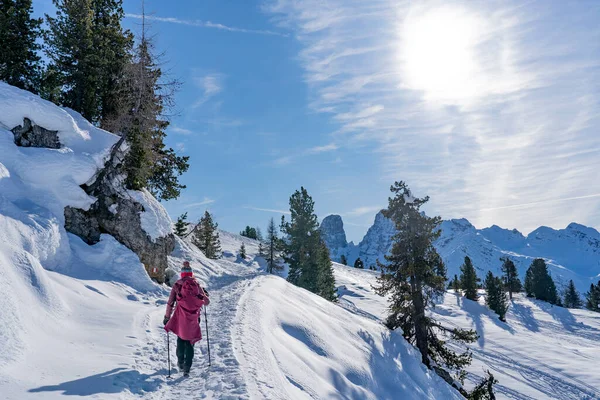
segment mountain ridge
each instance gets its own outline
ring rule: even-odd
[[[458,273],[465,256],[469,256],[478,270],[481,278],[489,270],[496,274],[500,273],[500,257],[508,256],[513,259],[519,271],[520,278],[523,279],[527,268],[535,258],[545,258],[555,279],[560,287],[566,284],[569,279],[573,279],[580,291],[586,291],[591,283],[595,283],[600,276],[600,232],[593,228],[573,222],[563,229],[556,229],[545,226],[541,226],[525,236],[516,229],[508,229],[495,225],[486,228],[478,229],[465,218],[442,220],[440,238],[435,242],[435,246],[447,265],[449,278]],[[384,257],[391,248],[391,238],[395,232],[394,224],[380,212],[375,215],[374,222],[358,245],[349,243],[343,247],[330,247],[331,257],[338,262],[342,254],[347,257],[348,265],[352,265],[359,256],[363,261],[366,268],[377,265],[377,260],[384,262]],[[338,216],[340,223],[335,231],[330,231],[329,225],[322,225],[321,232],[327,244],[331,235],[345,236],[345,232],[339,232],[340,226],[343,231],[343,218]]]

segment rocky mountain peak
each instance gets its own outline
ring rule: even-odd
[[[344,248],[348,245],[341,216],[337,215],[330,215],[325,217],[321,223],[320,228],[321,236],[325,243],[329,249],[337,249]]]

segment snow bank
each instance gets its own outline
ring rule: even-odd
[[[167,236],[173,232],[172,226],[173,224],[171,219],[164,207],[145,189],[141,191],[135,191],[131,190],[127,192],[133,199],[144,207],[144,211],[140,213],[142,229],[151,237],[152,241],[156,241],[156,239]]]
[[[240,322],[234,334],[234,341],[237,345],[236,356],[245,368],[245,376],[251,398],[320,399],[331,398],[362,399],[461,399],[460,395],[422,365],[418,354],[397,332],[391,332],[378,322],[356,315],[309,292],[291,285],[281,278],[270,276],[262,276],[255,279],[240,302],[240,308],[236,319]]]

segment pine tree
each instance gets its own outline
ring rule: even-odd
[[[0,0],[0,80],[17,87],[36,93],[39,89],[41,74],[40,58],[38,52],[41,46],[37,42],[41,35],[41,29],[42,19],[32,18],[32,0]]]
[[[485,281],[485,289],[487,294],[486,299],[486,303],[490,309],[497,313],[501,321],[505,321],[505,316],[508,309],[508,300],[505,292],[504,291],[504,281],[499,277],[495,277],[491,271],[488,271]]]
[[[175,234],[180,237],[182,237],[186,236],[188,230],[188,226],[191,224],[186,221],[188,213],[186,211],[185,213],[179,216],[177,221],[175,225]]]
[[[563,305],[568,308],[579,308],[583,305],[579,294],[575,287],[573,280],[570,280],[568,286],[565,291]]]
[[[354,264],[354,268],[363,269],[364,269],[364,264],[360,257],[356,259]]]
[[[337,297],[335,285],[335,281],[333,267],[330,257],[329,250],[324,241],[320,241],[317,260],[318,264],[317,289],[317,294],[329,301],[337,301]]]
[[[590,289],[585,295],[586,299],[586,309],[593,311],[600,312],[600,280],[597,285],[591,284]]]
[[[345,255],[341,255],[340,258],[340,263],[344,265],[347,265],[348,264],[347,257]]]
[[[255,228],[256,236],[256,240],[260,241],[261,243],[264,240],[261,229],[258,227]]]
[[[503,263],[501,268],[503,273],[504,286],[509,293],[510,301],[513,297],[513,292],[519,292],[523,289],[520,281],[518,277],[518,273],[516,267],[514,263],[509,257],[504,257],[499,259]]]
[[[241,236],[248,237],[248,238],[257,240],[258,238],[257,232],[255,228],[249,226],[245,226],[247,227],[242,231],[240,233]]]
[[[472,263],[471,259],[467,256],[465,256],[464,263],[460,268],[461,270],[460,284],[464,292],[465,297],[470,300],[477,301],[478,297],[477,289],[479,280],[476,274],[476,271]]]
[[[533,261],[526,274],[525,289],[529,297],[535,297],[536,299],[546,301],[552,304],[559,304],[560,300],[553,280],[548,272],[547,266],[544,260],[540,258]]]
[[[216,259],[220,257],[221,249],[218,228],[218,224],[214,222],[211,214],[206,210],[204,215],[200,220],[194,231],[193,242],[204,254],[207,258]]]
[[[287,222],[282,218],[282,231],[286,236],[284,259],[289,265],[288,281],[296,285],[331,300],[331,293],[335,291],[335,282],[330,280],[328,270],[332,267],[325,260],[329,258],[329,252],[324,252],[320,236],[318,220],[314,212],[314,202],[304,187],[290,197],[291,222]]]
[[[123,92],[125,69],[130,60],[133,37],[131,33],[122,28],[121,23],[124,13],[121,0],[53,0],[57,10],[56,18],[45,15],[50,29],[47,38],[46,52],[51,62],[51,70],[56,72],[53,80],[45,80],[45,84],[58,85],[62,90],[58,100],[61,105],[69,107],[81,113],[85,118],[106,128],[104,121],[118,112]],[[43,92],[52,92],[55,88],[46,88]]]
[[[530,266],[526,272],[524,287],[526,294],[527,297],[534,297],[534,291],[533,276],[533,272]]]
[[[268,273],[272,273],[276,270],[283,269],[280,265],[280,258],[279,253],[281,249],[281,242],[278,236],[277,228],[273,218],[272,217],[268,225],[267,234],[267,247],[266,251],[267,271]]]
[[[239,257],[245,260],[247,255],[246,252],[245,244],[242,242],[241,246],[238,253]]]
[[[443,262],[432,243],[439,237],[440,217],[429,217],[419,210],[430,198],[415,198],[404,182],[396,182],[391,188],[394,197],[389,198],[388,208],[382,211],[384,216],[393,221],[397,232],[392,239],[392,249],[385,258],[386,264],[379,263],[381,274],[375,289],[377,294],[390,297],[389,313],[385,324],[391,329],[401,328],[405,339],[416,346],[420,351],[423,363],[467,396],[465,389],[457,387],[449,371],[454,372],[458,380],[464,380],[465,374],[464,369],[471,361],[472,357],[470,351],[460,354],[455,353],[440,336],[447,336],[455,343],[470,343],[477,339],[476,331],[445,327],[426,311],[434,306],[434,299],[444,293],[446,277]]]
[[[457,275],[455,273],[454,278],[451,283],[451,287],[455,292],[456,294],[460,294],[460,290],[461,288],[459,279]]]
[[[46,20],[49,27],[49,31],[46,40],[46,53],[51,63],[53,69],[57,71],[57,82],[62,89],[59,104],[71,108],[80,113],[87,119],[94,122],[98,121],[100,106],[100,99],[98,95],[99,83],[99,55],[94,48],[94,14],[92,6],[92,0],[52,0],[57,10],[55,18],[46,15]]]

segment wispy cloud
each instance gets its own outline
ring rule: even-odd
[[[189,20],[172,17],[163,17],[152,15],[145,15],[146,20],[183,25],[213,29],[215,29],[230,32],[277,36],[287,37],[287,34],[279,32],[267,30],[258,30],[227,26],[223,24],[200,20]],[[128,13],[124,16],[128,18],[138,19],[142,19],[143,15]]]
[[[211,204],[215,203],[215,199],[213,199],[209,198],[205,196],[203,200],[199,202],[195,202],[183,205],[182,207],[185,209],[192,209],[202,207]]]
[[[213,73],[200,76],[197,75],[193,77],[193,81],[196,87],[200,89],[202,93],[201,97],[192,104],[192,108],[197,108],[203,105],[209,100],[218,94],[223,90],[223,74]]]
[[[277,158],[272,162],[276,166],[282,166],[291,164],[295,160],[307,156],[336,151],[340,147],[334,143],[330,143],[330,144],[308,148],[302,151],[289,154]]]
[[[175,126],[171,127],[170,126],[169,131],[170,131],[177,134],[185,135],[189,135],[193,133],[191,130]]]
[[[373,215],[382,210],[383,207],[379,206],[361,206],[363,207],[358,207],[351,210],[343,214],[345,216],[356,217],[366,215]]]
[[[305,153],[310,155],[311,154],[319,154],[321,153],[334,151],[338,149],[339,148],[336,144],[332,143],[326,145],[313,147],[308,149]]]
[[[179,142],[175,144],[175,149],[179,152],[184,152],[186,149],[185,143],[181,142]]]
[[[256,207],[247,206],[242,208],[256,211],[267,212],[272,213],[289,215],[291,213],[287,210],[282,210],[266,208],[262,208]]]
[[[432,198],[429,211],[447,218],[466,216],[478,227],[496,223],[526,231],[541,225],[564,226],[573,220],[600,227],[600,197],[579,198],[581,193],[589,193],[600,169],[600,85],[600,28],[597,23],[598,7],[592,12],[582,3],[553,2],[549,5],[513,0],[474,2],[464,0],[408,2],[345,0],[318,1],[272,0],[267,7],[275,22],[293,31],[301,46],[299,57],[310,92],[310,107],[329,116],[340,126],[331,138],[337,143],[364,143],[377,148],[372,161],[380,163],[382,186],[398,179],[406,180],[417,194],[429,194]],[[575,207],[571,201],[538,201],[553,198],[576,199],[582,206]],[[535,209],[505,205],[535,203]]]

